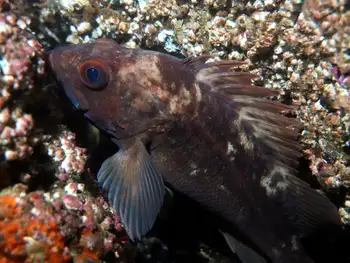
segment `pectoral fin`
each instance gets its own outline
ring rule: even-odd
[[[147,233],[152,227],[163,204],[165,192],[165,186],[163,182],[161,174],[153,162],[150,156],[144,146],[138,139],[121,145],[122,146],[118,152],[104,161],[97,176],[100,186],[104,189],[108,196],[109,203],[117,212],[129,236],[133,240],[140,240],[141,236]]]
[[[267,261],[260,255],[252,249],[233,237],[233,236],[225,232],[221,231],[220,231],[223,236],[224,237],[226,242],[232,251],[237,254],[240,259],[243,263],[266,263]]]

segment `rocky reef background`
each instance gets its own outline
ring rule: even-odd
[[[245,70],[259,74],[265,87],[282,90],[277,100],[297,105],[295,117],[300,119],[305,125],[300,137],[303,147],[304,157],[300,162],[300,176],[316,188],[322,189],[339,208],[344,226],[343,231],[335,230],[323,231],[304,243],[316,262],[350,262],[349,244],[350,202],[350,96],[350,4],[345,0],[251,0],[222,1],[218,0],[119,0],[27,0],[0,0],[0,262],[134,262],[237,262],[216,229],[221,221],[183,197],[176,197],[169,216],[164,219],[160,218],[151,233],[138,245],[129,244],[118,217],[105,201],[94,179],[101,162],[116,150],[110,142],[77,113],[60,93],[45,67],[45,51],[62,44],[90,42],[99,37],[110,37],[129,47],[139,47],[167,52],[182,57],[193,55],[210,54],[222,59],[245,60],[249,62]]]

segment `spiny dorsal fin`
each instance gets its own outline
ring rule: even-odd
[[[271,198],[275,198],[284,204],[285,210],[291,217],[291,222],[295,223],[299,231],[299,236],[308,235],[314,230],[328,224],[339,224],[340,222],[336,207],[323,195],[310,187],[307,183],[295,176],[298,158],[302,156],[301,147],[298,141],[299,131],[301,124],[297,119],[284,116],[280,112],[293,110],[293,106],[286,105],[263,97],[277,95],[278,91],[256,86],[251,83],[257,76],[248,72],[230,71],[239,64],[235,62],[224,61],[219,63],[211,62],[197,66],[196,80],[200,87],[220,104],[224,103],[230,107],[237,117],[234,121],[239,134],[244,134],[249,142],[258,147],[251,153],[258,158],[266,158],[268,170],[262,174],[255,175],[260,177],[260,185],[265,188],[267,195]]]
[[[189,57],[183,60],[183,64],[190,69],[196,71],[197,75],[197,78],[201,78],[214,89],[228,94],[237,95],[249,95],[253,97],[260,96],[258,97],[272,96],[278,94],[279,91],[264,88],[252,85],[252,80],[257,79],[258,75],[247,72],[237,72],[231,71],[249,63],[245,61],[227,60],[214,61],[205,63],[213,56],[205,55],[197,57]]]
[[[284,111],[290,111],[294,107],[263,98],[265,97],[277,95],[280,91],[265,88],[253,85],[251,82],[259,76],[248,72],[233,71],[237,66],[245,64],[234,61],[219,61],[217,62],[202,63],[201,68],[197,72],[196,78],[198,82],[202,83],[203,89],[207,88],[211,94],[221,100],[227,101],[238,114],[237,125],[244,129],[248,129],[254,138],[253,139],[261,141],[270,149],[269,152],[276,153],[272,156],[281,163],[288,161],[295,166],[297,162],[297,158],[301,156],[301,148],[297,141],[299,133],[300,124],[296,119],[283,116],[280,113]]]

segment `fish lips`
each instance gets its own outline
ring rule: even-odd
[[[46,52],[46,59],[48,62],[49,68],[52,73],[52,75],[55,80],[64,91],[66,95],[69,99],[75,108],[75,109],[80,110],[85,112],[89,110],[89,104],[84,95],[78,90],[74,88],[72,82],[66,74],[60,74],[60,72],[64,72],[64,69],[61,68],[61,62],[62,60],[61,55],[60,48],[56,48],[56,49]]]

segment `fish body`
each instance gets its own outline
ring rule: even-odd
[[[279,113],[291,107],[263,98],[276,94],[276,91],[252,85],[253,74],[237,71],[242,62],[232,61],[206,62],[210,56],[181,59],[161,53],[139,49],[127,49],[108,39],[100,39],[95,43],[67,46],[53,50],[49,55],[49,63],[57,79],[76,108],[83,110],[86,117],[100,129],[108,133],[121,150],[106,160],[102,165],[98,175],[99,184],[107,192],[109,203],[118,211],[131,239],[137,240],[151,228],[162,206],[165,192],[165,184],[188,196],[229,222],[248,238],[238,241],[228,233],[222,233],[232,250],[236,251],[244,262],[266,262],[267,258],[274,262],[312,262],[300,245],[299,239],[326,225],[341,223],[336,207],[323,195],[295,176],[300,149],[298,141],[298,122]]]

